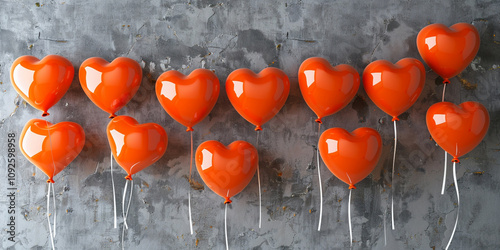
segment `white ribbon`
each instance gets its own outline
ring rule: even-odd
[[[319,182],[320,200],[320,209],[319,216],[318,231],[320,231],[321,227],[322,220],[323,204],[323,198],[322,183],[320,167],[319,150],[319,141],[320,133],[321,123],[318,123],[318,142],[316,152],[317,163],[318,175]]]
[[[456,162],[453,162],[453,176],[454,182],[457,198],[457,211],[455,224],[450,238],[448,243],[445,249],[447,250],[449,247],[453,239],[454,235],[456,231],[457,226],[459,217],[460,205],[460,199],[458,185],[456,175]]]

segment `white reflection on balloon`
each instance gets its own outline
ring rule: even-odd
[[[381,74],[383,73],[378,72],[376,73],[371,73],[371,74],[373,77],[373,84],[372,82],[373,86],[374,86],[379,83],[381,82]]]
[[[93,94],[97,87],[102,81],[102,72],[99,71],[91,67],[87,66],[86,68],[85,66],[86,76],[87,87]]]
[[[429,46],[428,47],[429,50],[433,48],[436,44],[436,36],[432,36],[434,37],[429,37],[425,39],[425,44]]]
[[[436,125],[439,125],[446,122],[446,115],[444,114],[434,114],[433,119]]]
[[[30,87],[34,81],[34,75],[35,71],[34,70],[30,70],[24,67],[20,64],[18,64],[15,68],[13,74],[14,83],[15,83],[22,93],[29,97],[29,91]]]
[[[117,153],[116,151],[117,156],[119,156],[121,152],[122,148],[124,145],[124,139],[125,135],[119,132],[115,129],[114,129],[110,131],[110,133],[112,137],[116,147]]]
[[[243,82],[239,81],[233,81],[234,87],[234,91],[237,97],[239,98],[243,92]]]
[[[202,152],[202,162],[201,166],[202,170],[208,169],[208,168],[212,167],[213,163],[212,164],[213,154],[211,152],[206,149],[203,149]]]
[[[172,101],[175,98],[176,94],[176,87],[175,83],[168,81],[162,81],[162,84],[161,95],[165,96],[168,99]]]
[[[304,73],[306,77],[306,81],[307,87],[310,87],[315,80],[315,70],[307,70],[305,71],[304,72]]]
[[[337,152],[338,150],[338,140],[331,139],[327,139],[326,141],[328,149],[328,154]]]
[[[26,132],[22,142],[22,147],[25,153],[30,157],[32,157],[37,154],[43,151],[43,143],[45,139],[47,136],[37,134],[32,131],[32,127],[29,127],[28,131]]]

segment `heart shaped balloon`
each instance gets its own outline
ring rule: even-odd
[[[458,162],[458,158],[473,150],[482,140],[486,135],[490,121],[489,114],[485,107],[479,103],[469,101],[458,105],[448,102],[442,102],[432,105],[428,110],[426,116],[426,121],[428,129],[434,141],[447,152],[454,157],[453,161]]]
[[[381,137],[377,131],[371,128],[362,127],[355,130],[351,133],[341,128],[332,128],[323,132],[319,140],[319,151],[322,158],[329,170],[338,178],[349,185],[349,189],[356,189],[354,185],[368,176],[376,166],[380,158],[382,150],[382,146]]]
[[[454,77],[461,72],[472,62],[478,51],[480,43],[479,33],[475,27],[466,23],[458,23],[448,27],[442,24],[432,24],[425,27],[420,31],[417,37],[417,47],[420,54],[429,67],[439,75],[445,79],[445,83],[449,82],[448,78]]]
[[[323,117],[334,114],[346,106],[352,99],[358,91],[360,83],[360,78],[358,73],[353,67],[344,64],[332,67],[328,61],[322,58],[314,57],[306,60],[302,63],[299,69],[299,86],[304,99],[310,108],[314,111],[318,118],[316,121],[320,124]]]
[[[238,69],[232,72],[228,77],[226,81],[226,92],[231,103],[238,113],[248,121],[256,126],[255,131],[262,130],[261,126],[275,116],[284,105],[289,94],[290,88],[289,80],[286,74],[279,69],[270,67],[263,70],[257,74],[248,69]]]
[[[393,121],[398,120],[397,116],[403,113],[413,105],[421,94],[425,81],[425,69],[422,63],[418,60],[411,58],[404,58],[393,64],[385,60],[378,60],[371,63],[366,67],[363,73],[363,85],[366,92],[372,101],[382,110],[393,117]]]
[[[19,95],[27,102],[35,108],[43,111],[42,117],[49,115],[48,110],[62,98],[69,88],[72,82],[74,74],[74,68],[70,61],[63,57],[56,55],[49,55],[40,60],[33,56],[21,56],[15,60],[11,67],[10,75],[12,84]]]
[[[132,181],[132,175],[140,171],[156,162],[162,157],[166,150],[168,142],[168,138],[166,132],[160,125],[153,123],[139,124],[134,118],[127,116],[118,116],[111,120],[107,127],[107,135],[113,156],[117,162],[128,174],[125,178]]]
[[[109,113],[111,118],[116,117],[115,113],[127,104],[133,97],[139,88],[142,80],[142,70],[139,64],[130,58],[122,57],[117,58],[110,63],[101,58],[94,57],[86,60],[80,65],[79,77],[82,88],[91,101],[103,110]]]
[[[197,169],[206,185],[217,194],[225,199],[225,203],[231,203],[230,198],[239,193],[246,187],[253,177],[257,168],[258,162],[258,154],[256,149],[250,143],[243,141],[236,141],[232,143],[227,147],[217,141],[206,141],[197,148],[195,156]]]
[[[212,71],[204,69],[197,69],[187,76],[177,71],[173,70],[163,73],[158,79],[156,83],[156,95],[161,105],[170,116],[183,125],[187,127],[187,131],[193,131],[192,127],[201,121],[208,115],[215,105],[217,101],[220,90],[219,80]]]
[[[19,144],[22,153],[29,161],[43,171],[49,178],[48,182],[54,182],[52,178],[65,168],[76,158],[83,148],[85,143],[85,134],[83,129],[79,124],[72,122],[61,122],[54,125],[44,120],[36,119],[31,119],[25,126],[21,134]]]

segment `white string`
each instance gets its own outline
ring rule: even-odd
[[[192,236],[193,234],[193,230],[191,212],[191,190],[189,190],[188,195],[188,206],[189,218],[190,232]]]
[[[445,156],[444,163],[444,170],[442,186],[441,195],[443,195],[445,190],[446,181],[447,167],[447,156],[448,154],[445,150],[444,152]]]
[[[319,216],[318,231],[322,230],[321,229],[322,218],[323,204],[323,196],[322,183],[320,167],[319,152],[319,144],[320,128],[321,124],[319,122],[318,127],[318,142],[316,152],[317,163],[318,175],[319,182],[320,200],[320,209]]]
[[[121,238],[122,244],[122,250],[124,249],[124,241],[125,229],[127,229],[128,231],[127,218],[129,211],[132,197],[133,191],[133,180],[130,180],[131,183],[129,200],[128,203],[126,211],[127,212],[123,212],[124,211],[125,211],[125,197],[128,181],[127,179],[124,190],[124,194],[122,202],[122,209],[123,216],[124,222],[124,226],[122,229],[122,240]]]
[[[55,197],[55,192],[54,183],[49,183],[49,184],[52,188],[52,192],[53,208],[54,213],[53,232],[55,238],[56,236],[56,225],[57,211]]]
[[[125,184],[122,200],[122,215],[125,228],[128,229],[128,226],[126,220],[125,203],[126,194],[128,185],[128,181],[126,181]]]
[[[395,162],[396,157],[397,141],[397,131],[396,120],[394,120],[394,132],[395,136],[394,141],[394,150],[392,167],[392,171],[391,188],[391,216],[392,226],[392,230],[395,230],[394,215],[394,182]]]
[[[349,225],[350,241],[350,246],[352,247],[353,240],[352,237],[352,232],[351,215],[351,199],[352,189],[349,189],[349,195],[348,212]]]
[[[444,193],[446,181],[447,165],[447,153],[448,152],[444,151],[445,155],[444,164],[444,169],[443,180],[441,194],[442,196]],[[444,102],[445,98],[445,92],[447,83],[446,85],[444,82],[442,97],[442,102]]]
[[[50,237],[52,248],[54,250],[55,250],[54,241],[54,237],[52,231],[52,229],[50,221],[50,194],[51,186],[49,182],[48,184],[47,203],[47,210],[46,215],[47,213],[47,218],[49,230]]]
[[[193,151],[193,131],[191,129],[190,133],[191,143],[190,164],[189,179],[190,188],[189,186],[188,199],[188,208],[189,218],[190,232],[192,236],[193,234],[193,228],[191,206],[191,189],[192,177]]]
[[[443,88],[442,98],[442,102],[444,102],[445,98],[445,94],[446,86],[448,84],[442,84],[444,85]]]
[[[457,226],[459,217],[460,203],[460,199],[458,185],[456,175],[456,162],[453,162],[453,175],[454,183],[456,191],[457,199],[457,212],[455,224],[449,241],[445,249],[447,250],[449,247],[453,239]]]
[[[226,203],[225,206],[224,224],[225,230],[225,236],[226,250],[229,250],[228,240],[227,225],[227,209],[228,203]]]
[[[133,192],[133,180],[130,180],[131,184],[130,189],[130,194],[128,203],[127,208],[125,215],[125,219],[124,217],[125,222],[126,222],[128,215],[131,203],[132,196]],[[127,228],[128,230],[128,227]]]
[[[260,171],[260,164],[257,164],[257,175],[258,181],[259,199],[259,228],[261,228],[262,222],[262,212],[261,191]],[[256,145],[258,149],[259,143],[259,136],[260,134],[258,130],[257,133],[257,141]]]
[[[114,218],[114,228],[117,228],[117,217],[116,200],[116,196],[114,180],[113,175],[113,155],[111,150],[110,154],[110,158],[111,174],[112,187],[113,195],[113,200]]]

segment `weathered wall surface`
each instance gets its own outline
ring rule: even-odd
[[[415,42],[418,31],[428,24],[438,22],[450,25],[459,22],[473,23],[481,34],[481,47],[475,60],[447,89],[446,99],[455,103],[478,101],[487,107],[491,116],[491,127],[484,141],[463,159],[457,173],[461,190],[461,214],[452,249],[500,249],[500,220],[498,215],[500,183],[499,153],[500,87],[500,3],[496,1],[449,0],[443,1],[322,1],[245,1],[100,1],[94,0],[12,1],[0,0],[0,163],[0,224],[3,249],[46,249],[50,247],[45,211],[46,177],[26,160],[17,148],[16,244],[7,240],[7,133],[16,133],[17,139],[27,120],[38,118],[41,113],[23,102],[10,84],[9,72],[12,61],[22,55],[44,56],[48,54],[57,54],[67,57],[77,69],[86,58],[97,56],[110,60],[125,55],[142,63],[144,76],[141,88],[133,99],[119,114],[132,116],[140,122],[156,122],[165,127],[169,136],[168,153],[157,163],[136,175],[134,194],[125,241],[127,249],[220,249],[224,248],[223,210],[222,199],[206,188],[193,191],[193,216],[195,235],[189,235],[187,197],[189,183],[185,180],[189,170],[189,134],[162,109],[154,94],[155,79],[165,70],[175,69],[187,74],[197,68],[213,69],[223,84],[230,71],[244,67],[257,71],[269,66],[282,68],[291,78],[291,92],[285,106],[277,116],[265,125],[259,150],[263,192],[263,229],[258,229],[258,192],[256,177],[243,192],[235,197],[228,213],[230,246],[236,249],[341,249],[350,247],[347,217],[348,188],[323,166],[324,210],[322,232],[317,232],[319,194],[314,152],[317,135],[314,115],[303,100],[298,87],[297,74],[300,63],[308,57],[323,56],[334,64],[348,63],[361,72],[368,63],[378,59],[386,59],[394,62],[407,56],[420,59]],[[353,101],[345,109],[325,119],[323,128],[340,127],[350,130],[365,126],[377,129],[382,135],[384,147],[381,160],[374,172],[353,191],[353,228],[355,249],[441,249],[446,245],[455,221],[457,200],[449,171],[445,195],[440,195],[443,155],[442,150],[431,141],[425,123],[425,110],[441,98],[442,85],[436,74],[428,69],[425,88],[417,103],[403,116],[399,126],[400,143],[398,148],[395,207],[396,231],[390,230],[388,207],[393,135],[393,127],[389,117],[376,107],[361,88]],[[76,77],[70,89],[60,102],[51,109],[50,122],[73,121],[82,125],[86,133],[86,145],[79,157],[56,178],[58,217],[57,249],[120,249],[121,230],[112,228],[112,194],[109,164],[109,148],[105,133],[108,116],[87,99]],[[205,140],[215,139],[227,144],[235,140],[256,141],[253,126],[240,117],[222,90],[218,102],[209,117],[194,128],[195,147]],[[116,173],[118,201],[121,201],[125,172]],[[384,246],[384,217],[387,218],[387,246]],[[202,182],[196,173],[195,180]]]

